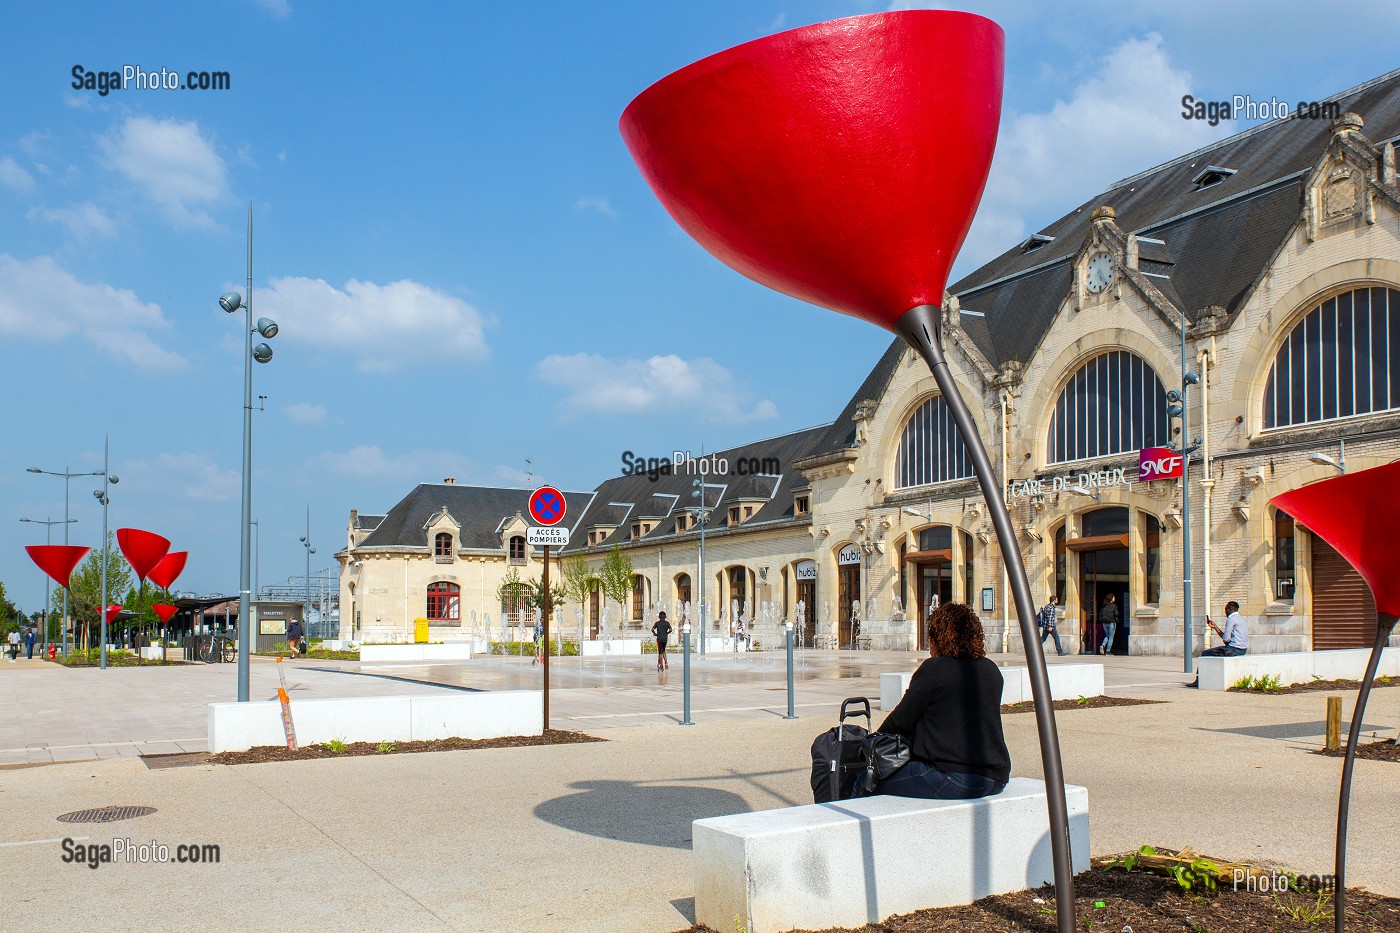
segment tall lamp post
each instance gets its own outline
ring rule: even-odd
[[[712,488],[721,489],[723,485],[706,483],[701,479],[695,479],[693,485],[692,498],[700,499],[697,517],[700,528],[700,543],[699,560],[700,654],[705,656],[708,633],[708,613],[705,602],[706,571],[705,566],[705,530],[708,520],[709,511],[706,499],[706,490]]]
[[[219,304],[230,315],[241,308],[245,309],[245,342],[244,373],[242,485],[240,531],[239,636],[237,667],[237,702],[249,702],[249,656],[252,650],[250,616],[251,528],[252,362],[268,363],[274,354],[271,348],[265,341],[253,345],[253,333],[271,340],[279,331],[278,325],[269,318],[259,318],[255,325],[252,316],[252,281],[253,216],[251,201],[248,210],[247,233],[247,301],[235,291],[220,296]]]
[[[72,472],[66,469],[62,472],[45,470],[35,467],[29,467],[26,471],[33,474],[38,474],[62,477],[65,479],[65,523],[64,545],[69,546],[69,538],[67,525],[73,521],[69,518],[70,482],[73,477],[88,476],[99,476],[104,475],[105,471],[88,471]],[[68,653],[68,591],[65,586],[63,594],[61,616],[62,635],[64,654]]]
[[[93,494],[103,506],[103,515],[100,618],[100,668],[104,670],[107,666],[108,622],[108,525],[109,485],[119,483],[118,477],[109,474],[109,459],[108,440],[104,435],[104,455],[103,486],[101,490],[95,490]]]
[[[254,541],[253,548],[254,552],[252,574],[252,588],[255,599],[259,596],[260,556],[260,525],[259,520],[253,519],[251,523],[253,527],[254,537]]]
[[[300,537],[300,541],[305,549],[306,555],[305,603],[303,613],[303,637],[309,640],[310,636],[309,628],[310,624],[311,590],[312,581],[310,568],[311,556],[315,554],[316,550],[310,542],[309,503],[307,509],[306,535]]]
[[[40,520],[20,517],[19,521],[27,523],[46,524],[46,544],[51,546],[51,527],[56,524],[69,524],[77,521],[73,519],[66,519],[62,521],[48,519]],[[51,594],[45,577],[45,598],[43,652],[47,655]]]
[[[1202,443],[1198,437],[1186,443],[1189,436],[1189,411],[1188,388],[1200,382],[1199,372],[1187,370],[1186,340],[1187,320],[1183,312],[1180,317],[1180,331],[1182,370],[1180,389],[1169,391],[1167,397],[1170,404],[1167,411],[1169,417],[1181,419],[1181,439],[1176,451],[1182,455],[1183,533],[1182,603],[1183,613],[1183,672],[1190,674],[1194,669],[1193,654],[1191,555],[1190,456]],[[1211,596],[1206,593],[1207,602]]]

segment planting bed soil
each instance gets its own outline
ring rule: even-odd
[[[1068,699],[1053,701],[1053,708],[1057,711],[1156,704],[1166,701],[1148,700],[1124,697],[1094,696],[1080,699]],[[1001,712],[1007,714],[1034,712],[1034,701],[1024,701],[1001,706]]]
[[[109,654],[107,665],[109,668],[116,667],[175,666],[194,663],[181,660],[151,660],[125,656],[119,657]],[[52,662],[58,665],[73,668],[100,667],[100,660],[91,660],[78,657],[74,657],[67,660],[60,658]]]
[[[1130,929],[1135,933],[1309,933],[1333,927],[1331,895],[1308,892],[1257,893],[1225,887],[1215,894],[1184,892],[1172,879],[1150,874],[1095,867],[1076,877],[1076,916],[1080,929],[1116,933]],[[1052,885],[1041,888],[986,898],[967,906],[922,910],[858,928],[841,928],[852,933],[1056,933]],[[1347,929],[1372,933],[1400,933],[1400,898],[1383,897],[1358,889],[1347,890]],[[680,933],[722,933],[703,926],[696,926]],[[837,927],[820,933],[838,933]]]
[[[607,741],[581,732],[549,729],[542,735],[513,736],[478,740],[456,738],[378,743],[370,742],[341,743],[335,751],[327,744],[310,745],[291,750],[283,746],[258,746],[246,751],[211,754],[208,762],[227,765],[299,760],[430,752],[568,744]]]
[[[1400,746],[1389,740],[1381,740],[1360,744],[1357,749],[1356,758],[1361,759],[1396,762],[1400,762]],[[1330,757],[1343,757],[1345,749],[1345,745],[1337,750],[1319,750],[1314,753]]]

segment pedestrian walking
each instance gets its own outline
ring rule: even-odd
[[[300,643],[303,637],[304,633],[303,627],[301,621],[297,619],[293,619],[287,630],[288,644],[293,658],[296,658],[300,652]]]
[[[25,642],[27,649],[27,659],[32,660],[34,655],[34,649],[36,638],[35,628],[31,627],[26,630]]]
[[[10,631],[7,636],[7,650],[9,658],[12,663],[17,659],[19,653],[20,637],[18,629]]]
[[[1099,654],[1108,655],[1112,653],[1115,636],[1119,621],[1119,609],[1116,602],[1116,594],[1110,593],[1106,596],[1100,611],[1100,621],[1104,628],[1103,640]]]
[[[543,643],[543,622],[542,618],[536,618],[533,630],[534,655],[531,666],[543,664],[543,659],[542,649]]]
[[[658,654],[657,670],[669,670],[669,660],[667,654],[667,646],[672,627],[667,619],[665,610],[658,612],[658,619],[653,625],[651,630],[656,639]]]
[[[1037,619],[1041,635],[1040,641],[1043,646],[1047,637],[1053,637],[1058,656],[1066,656],[1057,629],[1058,612],[1057,614],[1058,599],[1057,595],[1052,595],[1046,605],[1040,610]]]

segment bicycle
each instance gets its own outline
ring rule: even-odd
[[[210,636],[206,642],[201,646],[200,659],[206,663],[232,662],[236,660],[237,654],[237,646],[233,638],[228,635],[216,634]]]

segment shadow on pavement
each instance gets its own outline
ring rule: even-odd
[[[693,786],[643,784],[617,780],[587,780],[569,785],[582,792],[552,799],[535,806],[534,815],[556,826],[598,837],[648,845],[687,849],[691,847],[691,823],[698,819],[747,812],[751,809],[742,797],[729,791]]]

